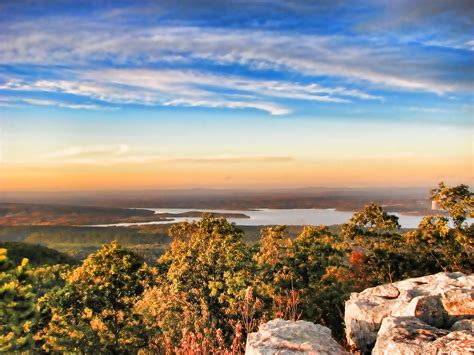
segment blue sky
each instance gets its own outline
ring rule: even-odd
[[[236,177],[230,185],[272,184],[287,185],[328,184],[344,172],[327,168],[322,174],[307,167],[330,158],[342,162],[357,157],[375,161],[391,159],[402,170],[408,163],[427,162],[425,175],[413,180],[409,173],[399,177],[404,184],[420,184],[442,178],[460,180],[472,179],[472,138],[474,65],[474,7],[470,1],[265,1],[187,1],[113,1],[3,1],[0,6],[0,98],[1,158],[11,177],[20,172],[15,170],[38,165],[45,171],[56,165],[84,166],[124,164],[139,170],[144,163],[165,165],[174,160],[173,172],[181,162],[185,171],[202,168],[198,164],[212,162],[222,184],[228,175],[229,163],[243,162],[246,177]],[[339,184],[366,184],[384,184],[384,178],[370,179],[349,173]],[[454,161],[458,169],[451,174],[430,173],[440,156],[440,165]],[[252,170],[257,164],[270,164],[268,177],[252,178]],[[295,178],[277,179],[274,172],[282,169],[299,171]],[[48,185],[25,184],[21,188],[42,188]],[[180,181],[176,186],[194,186],[192,181]],[[157,178],[154,187],[169,186]],[[61,187],[75,188],[73,183]]]

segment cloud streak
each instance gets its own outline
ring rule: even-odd
[[[82,165],[105,166],[125,164],[144,164],[165,163],[188,164],[228,164],[251,163],[279,163],[290,162],[294,160],[292,156],[269,155],[224,155],[202,156],[195,157],[189,156],[172,156],[160,155],[152,153],[142,153],[132,152],[129,146],[125,144],[117,144],[114,145],[74,146],[42,155],[37,162],[43,165]]]
[[[284,115],[290,113],[290,109],[277,103],[280,99],[330,103],[349,103],[353,99],[383,101],[382,97],[369,94],[356,89],[347,89],[341,86],[333,87],[325,87],[315,83],[305,84],[292,82],[269,80],[258,80],[242,77],[217,75],[212,73],[187,70],[130,69],[106,69],[82,72],[78,72],[76,80],[42,80],[27,82],[17,79],[11,79],[0,85],[0,89],[11,91],[44,92],[52,92],[76,95],[113,104],[131,104],[243,109],[248,108],[264,111],[274,115]],[[98,109],[99,105],[83,104],[70,104],[60,103],[49,100],[27,99],[20,100],[32,105],[55,105],[60,107]]]
[[[16,107],[20,106],[24,104],[35,106],[51,106],[55,107],[71,109],[76,110],[106,110],[117,109],[110,107],[105,107],[100,105],[83,103],[71,103],[53,100],[47,99],[26,98],[20,97],[8,97],[0,99],[0,106],[5,107]]]
[[[144,6],[118,7],[92,11],[86,19],[83,15],[53,16],[51,12],[34,18],[17,16],[14,20],[5,19],[0,36],[0,94],[14,91],[26,97],[11,103],[3,101],[1,106],[8,107],[18,104],[89,110],[119,108],[126,105],[177,107],[197,107],[236,110],[256,110],[273,115],[288,115],[354,105],[376,105],[401,95],[434,93],[437,99],[444,95],[465,97],[472,92],[474,78],[472,68],[472,36],[468,33],[458,40],[436,36],[429,32],[423,36],[402,30],[395,36],[387,35],[386,29],[402,29],[406,27],[405,16],[427,22],[432,16],[445,19],[451,14],[465,22],[469,7],[464,0],[452,5],[426,3],[424,7],[405,1],[391,3],[348,5],[342,1],[302,4],[289,0],[273,6],[266,0],[259,0],[248,7],[263,19],[268,7],[270,18],[281,19],[275,23],[246,21],[244,26],[226,26],[224,21],[211,20],[214,8],[222,9],[232,18],[248,17],[230,11],[231,7],[209,1],[202,11],[190,3],[185,7],[190,10],[181,21],[167,19],[158,21],[148,14],[155,11],[163,15],[175,7],[170,1],[151,7]],[[357,17],[350,31],[305,31],[312,26],[309,14],[323,13],[333,15],[346,10]],[[388,27],[380,26],[376,20],[362,21],[358,12],[365,9],[382,15],[394,12]],[[294,13],[304,24],[302,28],[288,26],[294,20],[283,14]],[[349,25],[346,18],[335,21],[339,25]],[[315,22],[323,20],[315,15]]]
[[[85,146],[81,146],[69,147],[63,150],[53,152],[43,155],[43,159],[60,158],[81,158],[93,156],[104,155],[120,156],[124,154],[129,152],[130,149],[128,145],[122,144],[116,145],[107,145]]]
[[[413,57],[405,54],[405,47],[393,43],[389,46],[372,42],[361,37],[357,42],[351,38],[339,35],[311,35],[286,31],[274,31],[219,28],[203,28],[187,26],[157,26],[124,28],[118,33],[113,24],[93,22],[76,24],[74,19],[61,20],[48,18],[48,26],[42,26],[40,21],[36,23],[7,23],[6,28],[0,36],[0,62],[6,64],[40,64],[76,66],[90,66],[106,61],[119,65],[139,66],[162,63],[187,65],[197,61],[203,61],[219,65],[243,65],[255,70],[287,70],[313,76],[331,76],[352,81],[366,82],[394,89],[415,90],[438,93],[469,90],[469,81],[459,76],[446,77],[439,67],[439,58],[428,53]],[[458,63],[460,73],[467,68],[465,63]]]

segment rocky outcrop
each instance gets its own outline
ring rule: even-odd
[[[291,321],[280,319],[275,319],[259,326],[259,331],[248,335],[245,355],[263,355],[278,354],[282,355],[289,354],[346,354],[340,345],[332,338],[330,329],[320,325],[304,321]]]
[[[474,351],[474,337],[471,331],[464,330],[458,331],[446,330],[433,327],[415,317],[394,317],[390,316],[383,320],[372,354],[398,355],[407,354],[472,354]]]
[[[474,276],[467,276],[461,273],[440,273],[433,275],[411,279],[367,289],[360,293],[354,293],[346,303],[345,312],[346,338],[350,346],[363,352],[368,352],[373,348],[373,354],[423,354],[452,353],[455,348],[458,354],[473,352],[474,336],[472,331],[474,315]]]
[[[415,278],[367,289],[360,293],[353,293],[346,303],[345,314],[346,335],[348,344],[355,350],[366,353],[371,351],[373,355],[432,354],[474,354],[474,276],[468,276],[461,273],[441,273],[418,278]],[[249,334],[247,341],[246,354],[347,354],[341,346],[332,338],[330,328],[304,321],[288,321],[281,319],[276,319],[260,326],[258,332]]]

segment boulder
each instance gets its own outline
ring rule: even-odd
[[[384,318],[375,345],[372,351],[372,355],[393,355],[416,354],[471,354],[474,350],[474,336],[472,332],[468,331],[449,331],[431,326],[415,317],[391,317]]]
[[[468,331],[454,331],[443,337],[441,337],[436,340],[426,348],[425,354],[460,354],[474,354],[474,336],[472,332]]]
[[[432,332],[428,337],[436,336],[432,339],[437,339],[448,334],[447,330],[456,322],[462,319],[474,317],[473,296],[474,276],[467,276],[461,273],[438,273],[438,274],[415,278],[367,289],[359,293],[353,293],[346,303],[345,312],[346,337],[349,345],[355,350],[369,352],[377,340],[379,354],[384,344],[394,344],[391,334],[404,328],[393,318],[400,317],[399,321],[415,329],[419,328],[421,333]],[[390,328],[390,333],[383,338],[386,340],[378,340],[382,333]],[[380,332],[382,323],[386,318],[390,318],[386,326]]]
[[[346,354],[342,347],[332,338],[330,329],[320,325],[305,321],[291,321],[280,319],[274,319],[264,324],[260,325],[258,332],[251,333],[248,335],[245,354],[249,355],[292,354]]]
[[[442,294],[441,300],[444,308],[449,316],[453,318],[460,318],[474,315],[474,289],[462,288],[448,290]]]
[[[464,330],[472,332],[474,332],[474,319],[465,319],[455,322],[451,328],[452,331],[460,331]]]
[[[424,354],[427,347],[435,340],[448,334],[448,331],[438,329],[427,324],[415,317],[393,317],[391,316],[384,319],[380,328],[379,334],[372,352],[373,355],[420,354]]]
[[[405,316],[414,316],[431,326],[442,328],[449,324],[450,318],[443,306],[442,300],[440,295],[435,295],[433,296],[418,296],[414,298],[404,307],[400,307],[398,311],[393,313],[394,315]]]

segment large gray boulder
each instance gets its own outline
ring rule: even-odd
[[[345,312],[346,337],[349,345],[354,349],[364,352],[369,352],[377,341],[373,354],[416,354],[422,349],[426,352],[434,351],[438,348],[426,348],[426,344],[435,342],[440,350],[443,343],[448,348],[467,340],[472,340],[472,333],[469,329],[470,323],[463,322],[458,323],[464,319],[474,318],[474,276],[467,276],[461,273],[438,273],[438,274],[415,278],[367,289],[360,293],[353,293],[346,303]],[[396,353],[395,348],[403,349]],[[456,328],[449,329],[456,324]]]
[[[332,338],[330,329],[320,325],[305,321],[291,321],[280,319],[274,319],[264,324],[260,325],[258,332],[251,333],[248,335],[245,355],[264,355],[277,354],[281,355],[292,354],[346,354],[340,345]]]

